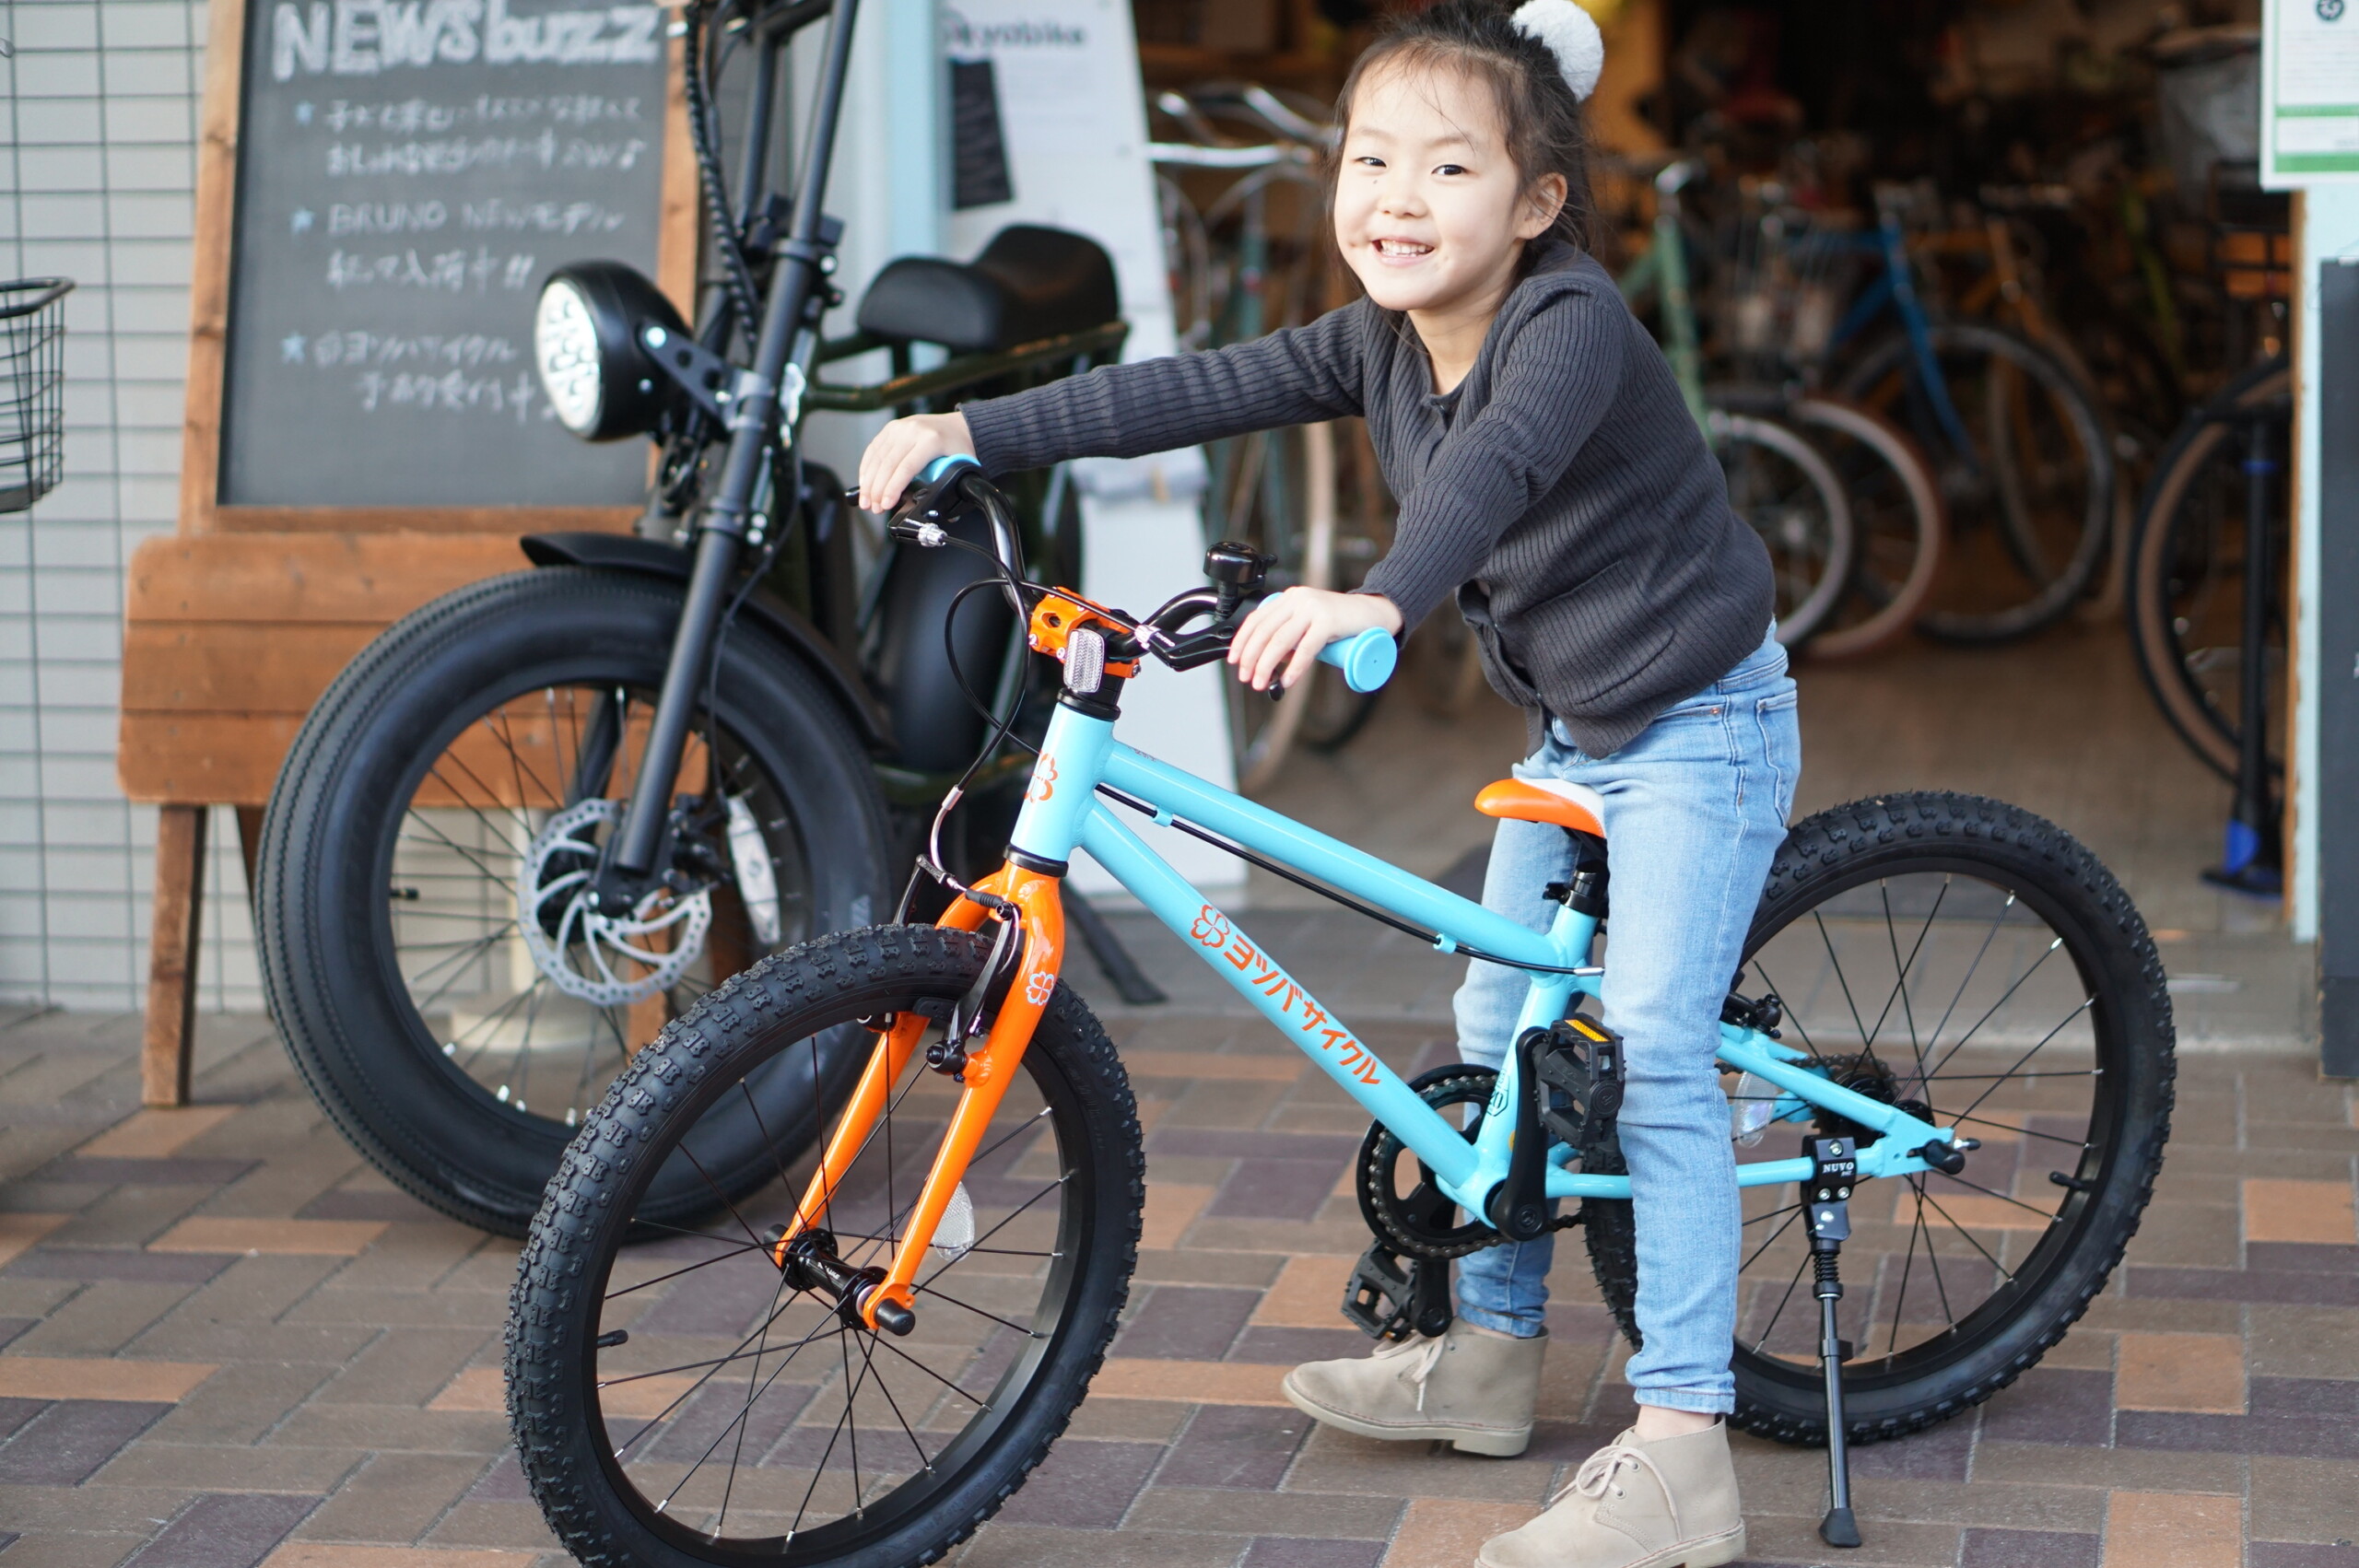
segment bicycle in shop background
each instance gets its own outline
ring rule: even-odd
[[[957,783],[950,856],[971,824],[979,855],[995,856],[1025,781],[1020,765],[961,771],[989,729],[1040,675],[1009,601],[966,591],[980,573],[971,557],[863,540],[836,476],[802,456],[797,422],[811,409],[919,411],[942,399],[1003,392],[1116,357],[1124,336],[1110,261],[1086,238],[1038,227],[1004,229],[971,264],[903,257],[869,286],[851,337],[820,338],[841,226],[821,211],[840,113],[853,1],[702,0],[685,9],[685,78],[714,268],[693,329],[644,277],[615,263],[569,266],[546,281],[534,332],[542,379],[561,422],[588,439],[652,439],[660,458],[642,537],[566,533],[524,541],[533,569],[475,584],[419,609],[370,644],[325,692],[290,749],[267,812],[258,873],[257,921],[267,1002],[309,1086],[346,1137],[392,1181],[442,1211],[489,1230],[521,1235],[580,1119],[669,1017],[763,954],[886,912],[918,827]],[[813,1090],[859,1067],[850,1046],[761,1106],[768,1135],[748,1121],[723,1164],[739,1176],[811,1136]],[[1027,552],[1064,580],[1078,580],[1078,502],[1062,472],[1027,486],[1010,521]],[[798,171],[781,150],[785,52],[804,27],[829,23]],[[747,74],[730,181],[717,98],[723,62]],[[827,366],[880,349],[891,357],[889,380],[859,387],[825,380]],[[698,1211],[703,1188],[659,1182],[652,1201]],[[944,345],[948,361],[914,370],[915,342]],[[950,670],[972,672],[979,715]]]
[[[1704,172],[1699,159],[1683,157],[1655,163],[1650,182],[1655,206],[1648,246],[1616,279],[1634,307],[1654,299],[1661,336],[1692,412],[1720,455],[1732,503],[1769,544],[1779,579],[1779,639],[1831,658],[1856,655],[1885,646],[1913,626],[1941,568],[1947,515],[1936,480],[1916,445],[1890,420],[1860,404],[1813,391],[1740,362],[1733,376],[1707,382],[1703,331],[1695,296],[1684,191]],[[1619,172],[1644,174],[1649,164],[1625,160]],[[1754,290],[1783,286],[1785,280],[1764,280]]]
[[[1934,479],[1948,524],[1944,560],[1913,624],[1932,636],[1969,644],[2009,640],[2051,624],[2072,609],[2102,566],[2115,503],[2115,456],[2110,422],[2071,367],[2009,325],[1947,315],[1927,298],[1920,231],[1939,211],[1922,191],[1887,184],[1875,187],[1873,226],[1860,228],[1786,202],[1777,187],[1756,184],[1736,231],[1736,257],[1719,301],[1724,344],[1740,366],[1762,379],[1825,385],[1904,430]],[[1887,568],[1863,578],[1860,590],[1872,602],[1897,594]]]
[[[2206,765],[2235,786],[2220,864],[2204,872],[2205,880],[2232,891],[2275,898],[2283,890],[2283,848],[2279,825],[2287,708],[2285,655],[2292,564],[2291,486],[2292,368],[2283,348],[2292,278],[2286,200],[2232,181],[2216,181],[2212,195],[2212,269],[2229,303],[2228,349],[2254,354],[2248,364],[2230,359],[2231,379],[2182,422],[2158,462],[2131,533],[2126,611],[2142,676],[2175,731]]]
[[[1156,120],[1179,137],[1152,144],[1172,294],[1183,349],[1211,349],[1303,323],[1343,302],[1344,271],[1332,262],[1322,169],[1333,138],[1327,105],[1250,83],[1213,83],[1155,96]],[[1251,541],[1273,556],[1275,583],[1345,590],[1357,585],[1390,545],[1394,513],[1363,420],[1354,417],[1250,434],[1211,444],[1204,512],[1205,538]],[[1371,714],[1377,694],[1354,692],[1329,670],[1275,704],[1240,685],[1225,694],[1239,787],[1256,793],[1276,779],[1297,744],[1329,753],[1349,743]]]
[[[1507,779],[1482,791],[1478,810],[1567,830],[1576,863],[1544,935],[1111,739],[1129,683],[1220,663],[1269,563],[1241,542],[1210,552],[1208,579],[1139,620],[1027,579],[1009,504],[968,460],[931,466],[891,525],[910,540],[998,552],[997,584],[1027,600],[1032,646],[1061,660],[1062,687],[1002,869],[957,895],[937,925],[891,923],[816,939],[738,975],[664,1030],[586,1119],[524,1246],[507,1338],[511,1416],[527,1481],[561,1542],[587,1562],[880,1564],[931,1561],[991,1518],[1052,1448],[1104,1358],[1136,1262],[1145,1176],[1136,1105],[1121,1062],[1089,1008],[1063,980],[1062,870],[1080,848],[1374,1117],[1354,1171],[1372,1243],[1347,1283],[1344,1314],[1379,1339],[1439,1332],[1450,1319],[1450,1259],[1578,1224],[1607,1306],[1630,1335],[1635,1235],[1614,1117],[1622,1084],[1618,1039],[1586,1011],[1604,974],[1592,945],[1613,898],[1598,796]],[[2164,973],[2142,919],[2107,871],[2060,828],[1993,801],[1923,792],[1851,802],[1798,823],[1775,860],[1723,1011],[1719,1045],[1743,1206],[1734,1422],[1778,1441],[1829,1445],[1827,1541],[1856,1545],[1846,1445],[1897,1438],[1971,1409],[2041,1360],[2105,1286],[2153,1190],[2172,1109],[2173,1034]],[[1163,822],[1449,952],[1524,970],[1530,996],[1500,1071],[1447,1065],[1404,1082],[1335,1012],[1145,846],[1132,819]],[[727,1163],[781,1082],[818,1082],[826,1141],[749,1166]],[[1327,649],[1355,686],[1390,673],[1392,640],[1374,633]],[[680,1178],[704,1183],[705,1215],[687,1222],[671,1195]],[[837,1052],[864,1059],[856,1083],[818,1071]]]

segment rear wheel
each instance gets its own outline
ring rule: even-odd
[[[1811,638],[1842,596],[1852,568],[1856,544],[1850,510],[1840,478],[1819,451],[1790,427],[1762,415],[1715,409],[1711,413],[1712,446],[1724,473],[1730,502],[1737,516],[1753,528],[1768,551],[1774,574],[1778,641],[1793,647]]]
[[[579,1120],[669,1018],[729,975],[793,941],[873,918],[884,890],[886,839],[873,776],[853,735],[808,672],[757,628],[740,623],[720,658],[717,712],[699,720],[675,782],[665,883],[619,917],[588,906],[588,881],[623,813],[680,607],[673,585],[573,568],[519,574],[468,587],[418,611],[370,644],[322,698],[289,751],[264,824],[256,924],[269,1007],[309,1087],[354,1145],[397,1185],[443,1211],[486,1229],[521,1235]],[[810,1137],[807,1084],[766,1111],[780,1137]],[[712,1201],[700,1182],[669,1179],[649,1196],[684,1218]],[[727,1168],[739,1173],[764,1146],[749,1123]]]
[[[2248,512],[2247,436],[2238,416],[2266,418],[2270,457],[2281,475],[2288,471],[2291,369],[2280,358],[2248,372],[2175,437],[2159,467],[2132,533],[2128,612],[2132,640],[2145,681],[2173,727],[2203,761],[2224,778],[2235,778],[2244,720],[2241,705]],[[2270,618],[2261,644],[2271,688],[2282,689],[2286,637],[2284,584],[2290,580],[2290,532],[2280,489],[2271,497]],[[2283,766],[2283,704],[2265,717],[2272,770]]]
[[[1098,1367],[1126,1296],[1139,1235],[1144,1166],[1133,1100],[1110,1042],[1074,992],[1055,990],[1000,1106],[917,1278],[914,1331],[898,1339],[848,1323],[830,1296],[781,1269],[764,1242],[794,1214],[816,1160],[784,1152],[702,1225],[676,1226],[651,1214],[648,1194],[677,1170],[694,1175],[724,1153],[707,1129],[769,1101],[765,1084],[844,1038],[870,1047],[869,1020],[925,1006],[947,1012],[980,976],[989,943],[967,932],[882,926],[826,938],[772,958],[714,993],[640,1056],[584,1126],[534,1224],[511,1296],[507,1369],[511,1414],[524,1474],[552,1528],[582,1563],[644,1568],[758,1562],[878,1568],[933,1562],[1000,1508],[1060,1435]],[[886,1262],[933,1159],[958,1091],[948,1078],[914,1063],[822,1214],[829,1256],[855,1270]],[[849,1092],[838,1090],[820,1109],[832,1127]]]
[[[2114,503],[2115,464],[2104,421],[2090,396],[2066,366],[2043,350],[2006,332],[1982,324],[1952,322],[1931,325],[1927,333],[1935,375],[1926,376],[1906,335],[1895,334],[1871,349],[1843,380],[1840,392],[1907,430],[1937,475],[1953,530],[1948,559],[1919,626],[1931,635],[1960,642],[1994,642],[2025,635],[2066,614],[2101,565]]]
[[[1778,387],[1715,388],[1712,396],[1732,407],[1777,415],[1809,439],[1834,469],[1848,506],[1855,544],[1853,565],[1844,591],[1810,636],[1808,649],[1814,657],[1851,657],[1879,649],[1909,631],[1933,586],[1942,563],[1946,519],[1936,481],[1921,454],[1898,426],[1865,408],[1837,398],[1790,395]]]
[[[1778,854],[1754,923],[1737,989],[1782,999],[1785,1039],[1826,1077],[1982,1141],[1962,1173],[1862,1182],[1851,1202],[1852,1235],[1843,1247],[1840,1333],[1856,1347],[1843,1382],[1853,1442],[1895,1437],[1957,1414],[2005,1387],[2057,1343],[2102,1288],[2137,1227],[2159,1170],[2173,1098],[2173,1026],[2161,965],[2141,919],[2107,869],[2061,829],[2023,811],[1968,796],[1910,793],[1833,807],[1795,826]],[[1779,1441],[1815,1444],[1826,1438],[1807,1237],[1793,1187],[1746,1188],[1736,1345],[1737,1424]],[[1739,1164],[1791,1157],[1802,1137],[1856,1131],[1748,1076],[1727,1079]],[[1628,1202],[1589,1202],[1587,1237],[1602,1292],[1635,1342],[1635,1237]]]
[[[1274,559],[1266,580],[1271,592],[1296,586],[1345,591],[1358,584],[1383,552],[1390,538],[1389,507],[1363,426],[1356,420],[1339,420],[1251,434],[1220,445],[1214,456],[1213,505],[1206,513],[1214,537],[1250,542]],[[1232,679],[1224,683],[1239,789],[1257,792],[1274,780],[1296,745],[1332,751],[1346,743],[1367,723],[1379,694],[1352,692],[1338,671],[1322,663],[1277,701]]]

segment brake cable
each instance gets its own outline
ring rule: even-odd
[[[1101,782],[1096,791],[1128,808],[1338,904],[1351,911],[1414,937],[1442,953],[1529,972],[1575,977],[1590,977],[1603,973],[1600,966],[1565,966],[1524,962],[1505,957],[1416,925],[1302,873],[1188,820],[1180,818],[1116,787]]]

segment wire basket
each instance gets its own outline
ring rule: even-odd
[[[1840,241],[1841,225],[1834,214],[1808,212],[1785,201],[1783,190],[1768,182],[1747,181],[1734,220],[1723,223],[1711,299],[1716,353],[1751,374],[1778,378],[1816,367],[1827,353],[1845,302],[1854,287],[1858,258]]]
[[[0,513],[25,510],[56,486],[62,474],[64,298],[76,285],[65,278],[36,278],[0,283]]]

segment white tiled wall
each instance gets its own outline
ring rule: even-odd
[[[0,999],[91,1008],[135,1007],[143,986],[155,813],[123,801],[114,776],[123,565],[141,539],[174,527],[187,325],[194,155],[206,11],[202,0],[0,0],[0,35],[11,47],[0,64],[0,276],[67,275],[79,285],[67,302],[65,482],[29,512],[0,514]],[[213,826],[205,917],[205,1006],[252,1007],[258,1000],[234,824],[220,811]]]

